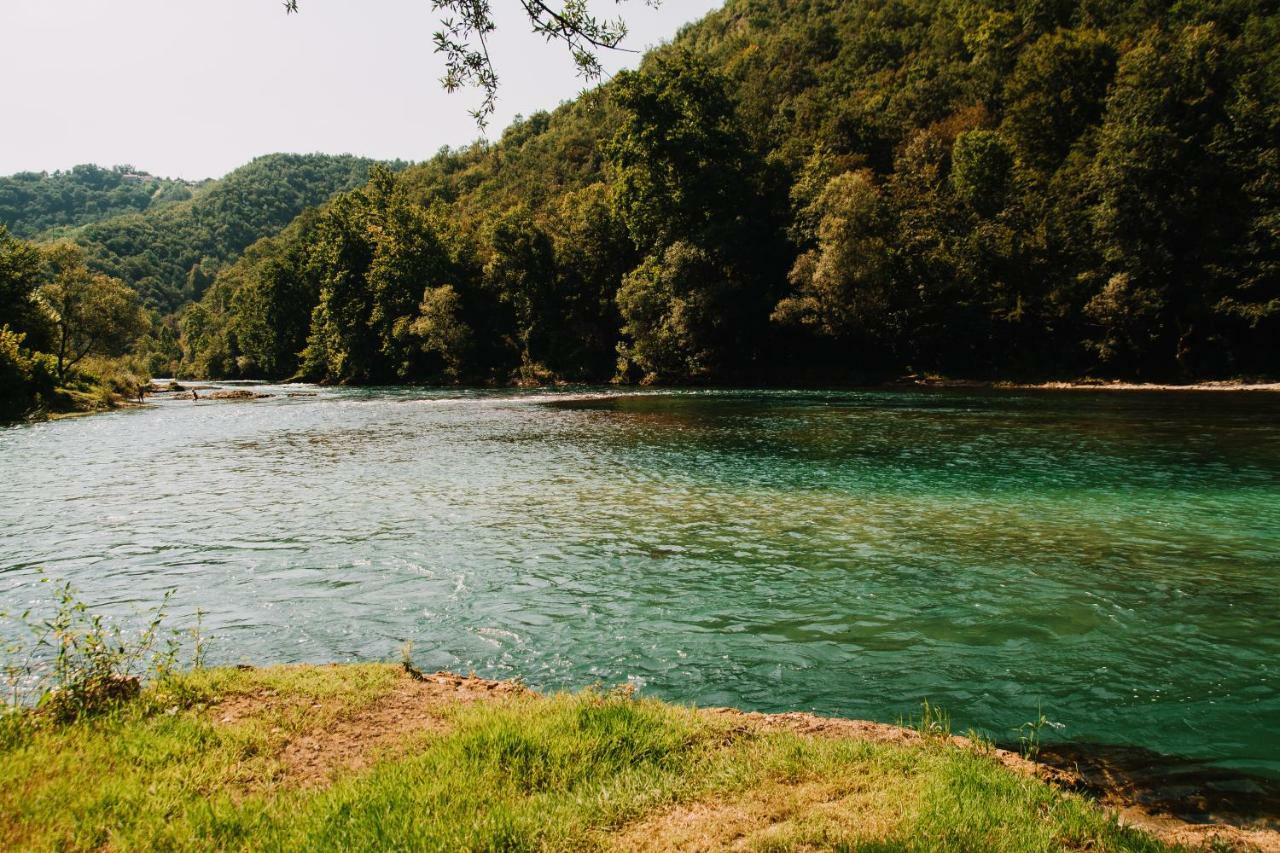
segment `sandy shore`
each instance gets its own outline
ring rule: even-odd
[[[1183,384],[1161,383],[1141,383],[1121,381],[1096,380],[1055,381],[1036,383],[1021,383],[1009,381],[988,381],[921,378],[903,379],[903,384],[925,388],[1015,390],[1021,391],[1156,392],[1280,392],[1280,382],[1252,383],[1233,380],[1220,380]]]

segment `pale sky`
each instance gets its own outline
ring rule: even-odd
[[[129,164],[157,175],[193,179],[219,176],[259,155],[275,152],[349,153],[385,159],[425,160],[444,145],[462,145],[482,135],[467,112],[480,102],[474,90],[447,95],[441,88],[442,58],[433,53],[431,0],[300,0],[301,14],[286,16],[280,0],[0,0],[0,72],[6,120],[0,130],[0,174],[68,168],[79,163]],[[495,139],[513,116],[551,108],[582,91],[567,52],[531,33],[518,0],[492,0],[499,26],[489,43],[501,83],[497,113],[487,133]],[[594,10],[605,16],[625,15],[631,31],[624,45],[638,50],[670,39],[680,26],[720,6],[723,0],[667,0],[656,10],[637,0],[621,3],[596,0]],[[639,55],[616,53],[604,57],[609,71],[636,65]]]

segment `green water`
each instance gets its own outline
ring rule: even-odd
[[[525,679],[542,689],[631,681],[652,696],[765,710],[799,709],[892,721],[915,712],[923,698],[950,709],[956,728],[981,727],[1003,741],[1042,707],[1057,739],[1135,745],[1275,777],[1280,764],[1280,397],[1238,395],[720,392],[533,394],[315,389],[319,396],[230,403],[168,401],[149,409],[0,430],[0,607],[39,597],[36,568],[73,580],[89,599],[127,617],[174,588],[177,617],[204,608],[216,662],[393,660],[403,639],[413,640],[419,665]]]

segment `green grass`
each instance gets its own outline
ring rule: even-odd
[[[672,847],[697,835],[714,841],[734,819],[747,828],[748,845],[762,849],[828,848],[954,850],[1164,849],[1146,835],[1122,828],[1095,806],[1004,769],[986,756],[932,739],[906,746],[747,731],[728,718],[619,694],[517,696],[447,707],[448,729],[412,739],[413,746],[324,787],[304,788],[286,783],[281,763],[284,744],[301,732],[322,733],[334,718],[372,706],[407,679],[395,666],[344,666],[195,672],[146,689],[140,699],[111,713],[66,724],[29,726],[0,750],[0,849],[299,849],[576,849],[617,845]],[[261,696],[261,711],[223,723],[218,699]],[[670,810],[686,810],[688,821],[667,821]]]

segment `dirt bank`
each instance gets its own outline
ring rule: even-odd
[[[521,684],[441,672],[413,677],[405,673],[390,690],[369,703],[350,710],[328,708],[330,720],[321,727],[311,727],[290,738],[278,757],[285,784],[306,788],[325,785],[342,774],[365,769],[379,759],[407,753],[423,737],[450,731],[452,708],[474,703],[535,695]],[[1045,781],[1064,790],[1090,794],[1127,824],[1142,829],[1173,845],[1280,852],[1280,831],[1222,823],[1189,821],[1137,800],[1138,793],[1121,779],[1110,781],[1095,774],[1032,762],[1017,754],[957,736],[927,736],[912,728],[874,722],[822,717],[805,713],[766,714],[726,708],[705,708],[697,713],[735,722],[734,730],[744,733],[791,732],[805,737],[844,738],[907,746],[929,740],[948,740],[958,748],[981,751],[1012,771]],[[766,812],[747,803],[683,806],[648,819],[678,823],[685,838],[713,847],[721,826],[733,825],[741,835],[752,821],[768,820]],[[298,700],[269,690],[235,696],[211,706],[207,713],[215,722],[232,725],[245,718],[285,712],[319,713],[322,703],[292,709]],[[793,811],[832,807],[835,800],[816,787],[814,791],[798,790],[769,798],[771,803],[789,803]],[[654,838],[641,823],[619,841],[624,848],[645,849],[646,838]]]

